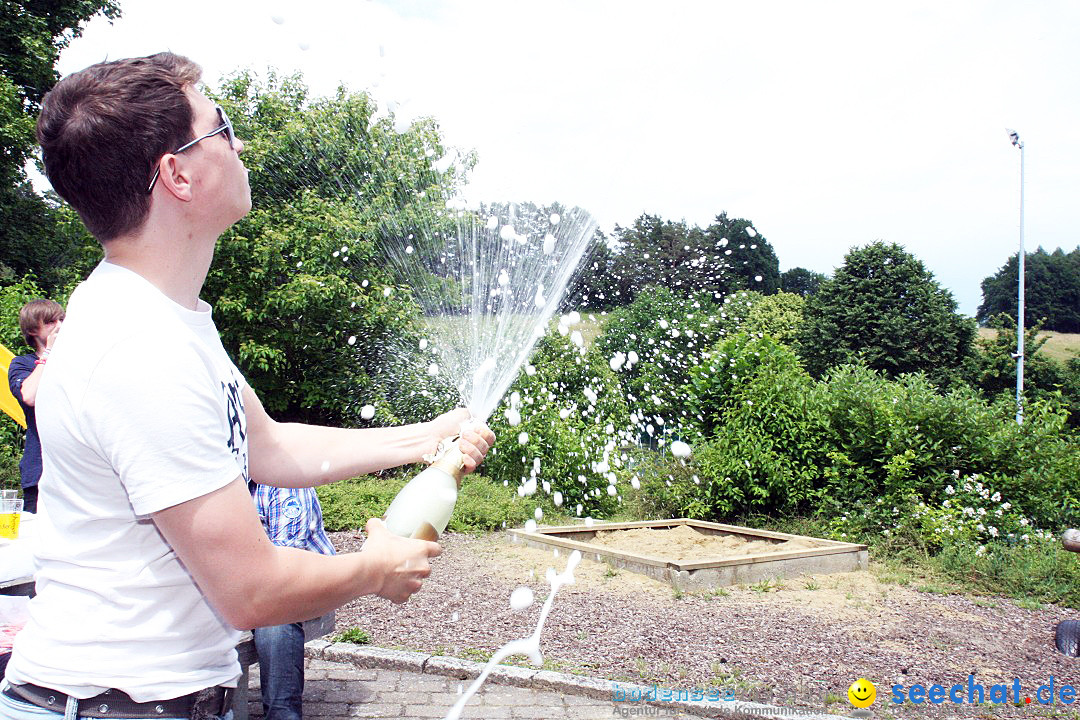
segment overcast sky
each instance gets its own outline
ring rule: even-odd
[[[923,261],[957,300],[961,311],[972,316],[981,300],[980,280],[997,271],[1018,248],[1020,227],[1020,152],[1009,143],[1005,128],[1016,128],[1026,146],[1025,238],[1027,247],[1073,250],[1080,240],[1080,3],[1043,1],[830,2],[737,0],[635,2],[630,0],[323,0],[213,1],[120,0],[124,16],[112,25],[100,18],[61,56],[60,71],[66,74],[99,60],[173,50],[200,62],[211,85],[235,68],[302,70],[316,95],[329,93],[339,83],[400,103],[400,113],[435,116],[451,145],[478,151],[480,161],[468,194],[475,199],[556,202],[587,208],[607,232],[646,213],[705,227],[719,212],[750,219],[776,250],[782,270],[800,266],[831,275],[849,249],[878,239],[900,244]]]

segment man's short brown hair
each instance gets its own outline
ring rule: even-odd
[[[26,344],[36,351],[35,334],[44,325],[63,320],[65,316],[64,308],[57,302],[47,299],[35,299],[24,305],[19,311],[19,326]]]
[[[142,227],[151,204],[147,188],[158,160],[193,138],[193,110],[184,89],[200,80],[201,68],[187,58],[167,52],[150,56],[99,63],[64,78],[45,96],[37,125],[37,138],[42,147],[45,172],[56,192],[74,207],[91,233],[102,243]]]

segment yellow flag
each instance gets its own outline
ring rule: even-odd
[[[0,343],[0,367],[3,371],[3,382],[0,388],[0,408],[18,423],[21,427],[26,428],[26,422],[24,412],[18,402],[10,391],[10,386],[7,380],[7,375],[10,363],[15,356],[11,351]]]

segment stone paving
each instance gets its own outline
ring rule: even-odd
[[[313,719],[380,718],[444,718],[470,681],[444,676],[431,676],[405,670],[356,668],[345,664],[308,658],[304,702],[304,717]],[[528,719],[551,718],[579,718],[589,720],[613,717],[613,702],[543,690],[487,684],[469,701],[461,716],[463,720],[471,718],[511,718]],[[262,717],[257,666],[252,666],[248,713],[252,719]]]
[[[306,645],[306,683],[304,697],[304,716],[313,720],[343,720],[357,718],[444,718],[483,667],[478,663],[453,658],[316,640]],[[669,718],[673,717],[760,718],[818,720],[838,720],[842,716],[800,713],[791,709],[746,702],[630,702],[614,700],[611,681],[519,667],[498,666],[478,693],[471,698],[461,714],[462,720],[514,719],[533,720],[624,718]],[[254,720],[263,720],[257,664],[250,667],[248,714]],[[647,691],[646,687],[622,684],[619,689]]]

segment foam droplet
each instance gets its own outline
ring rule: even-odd
[[[375,414],[375,408],[372,404],[367,404],[362,407],[361,412],[361,418],[365,420],[369,420],[373,418]]]
[[[351,345],[355,345],[357,339],[356,336],[350,336],[348,339],[348,343],[351,347]]]
[[[516,611],[524,610],[532,605],[534,601],[534,595],[532,590],[526,586],[517,587],[511,594],[510,599],[510,608]]]
[[[537,524],[535,520],[530,519],[525,522],[524,528],[526,533],[536,533],[537,529]]]
[[[328,460],[324,460],[321,464],[320,468],[321,472],[325,473],[326,472],[330,469],[330,464]]]
[[[685,458],[691,456],[691,447],[685,442],[676,440],[671,443],[670,448],[672,455],[679,458]]]
[[[305,51],[309,50],[311,46],[309,42],[304,41],[298,42],[298,46],[300,50]]]
[[[553,225],[557,225],[560,221],[560,215],[557,213],[552,213],[549,217],[549,222]]]
[[[406,246],[405,250],[406,254],[413,254],[414,250],[413,246],[409,245],[410,246]]]
[[[542,508],[538,507],[534,511],[534,518],[538,521],[542,520],[543,516],[543,512]]]
[[[545,235],[543,246],[543,253],[546,255],[551,255],[554,251],[556,242],[555,237],[549,233]]]
[[[487,220],[486,226],[488,230],[494,230],[498,227],[499,223],[497,216],[489,216]]]
[[[419,349],[422,350],[426,350],[429,344],[429,342],[426,338],[419,340]]]
[[[561,507],[563,503],[563,496],[561,492],[557,491],[553,495],[553,501],[556,507]]]
[[[526,432],[521,432],[518,436],[518,440],[519,444],[524,445],[529,442],[529,434]]]
[[[280,15],[275,15],[270,19],[276,24],[281,25],[285,22],[285,18]]]
[[[431,363],[427,369],[427,374],[430,376],[434,376],[438,375],[439,371],[439,365],[436,363]]]
[[[519,411],[513,408],[508,408],[505,414],[507,421],[510,426],[518,426],[521,422],[521,415]]]

